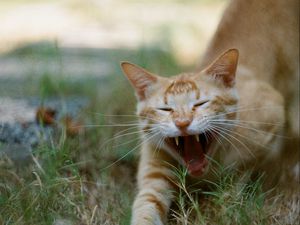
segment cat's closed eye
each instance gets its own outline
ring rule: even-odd
[[[202,101],[198,103],[194,104],[194,107],[198,107],[203,105],[208,102],[210,101],[208,100],[204,100],[206,101]]]
[[[173,109],[168,107],[160,107],[162,108],[157,108],[158,110],[163,111],[169,112],[173,111]]]

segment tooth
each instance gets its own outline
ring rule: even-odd
[[[199,135],[195,135],[195,137],[197,141],[198,143],[199,141]]]
[[[177,146],[179,145],[179,141],[178,137],[176,137],[174,138]]]

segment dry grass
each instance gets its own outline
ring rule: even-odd
[[[160,21],[164,21],[168,24],[174,23],[171,27],[160,24],[151,28],[150,32],[156,30],[149,38],[154,36],[161,38],[136,50],[125,48],[123,44],[119,49],[97,49],[91,52],[80,49],[71,49],[71,53],[82,54],[80,59],[91,66],[98,60],[112,69],[104,72],[105,76],[89,77],[88,71],[75,79],[64,71],[65,65],[73,62],[65,54],[66,49],[62,49],[57,46],[31,46],[14,51],[3,57],[13,56],[16,62],[30,61],[30,65],[43,65],[32,72],[30,69],[24,74],[23,67],[19,68],[24,79],[12,84],[5,80],[0,81],[0,94],[11,96],[39,96],[43,98],[54,96],[62,100],[69,95],[84,95],[91,99],[90,105],[79,115],[85,123],[98,126],[85,129],[81,135],[72,138],[65,135],[65,131],[61,130],[50,145],[43,144],[33,151],[31,164],[20,168],[11,160],[2,156],[0,163],[0,224],[42,224],[97,224],[106,225],[129,224],[131,205],[136,192],[135,177],[138,151],[130,152],[139,142],[137,134],[127,135],[118,138],[113,137],[123,130],[126,134],[126,127],[101,127],[105,124],[116,124],[125,123],[134,119],[122,115],[133,115],[135,110],[135,99],[129,85],[119,69],[119,61],[128,60],[145,67],[154,72],[169,75],[188,70],[184,65],[189,64],[199,57],[198,53],[206,46],[201,42],[207,40],[208,35],[198,34],[190,38],[199,27],[204,30],[201,20],[190,26],[185,26],[200,15],[191,15],[181,24],[175,23],[173,16],[165,21],[164,10],[169,7],[172,12],[176,12],[176,5],[172,9],[170,1],[165,1],[164,9],[158,11]],[[234,170],[220,167],[218,173],[219,181],[211,184],[208,190],[198,189],[186,183],[186,171],[177,169],[180,192],[170,212],[170,225],[216,224],[220,225],[275,224],[299,224],[300,204],[299,195],[292,196],[288,193],[279,193],[262,190],[262,178],[251,182],[247,173],[241,177]],[[108,15],[93,11],[93,7],[85,6],[94,18],[104,18],[109,25]],[[119,1],[123,6],[127,4],[131,10],[144,6],[134,1]],[[73,13],[78,13],[78,7],[83,6],[81,1],[65,1],[72,6]],[[46,70],[45,68],[49,62],[56,62],[55,70]],[[191,8],[197,9],[198,4],[191,0],[192,5],[184,7],[187,12]],[[191,45],[185,46],[177,39],[187,40]],[[114,14],[116,22],[122,20],[122,15]],[[155,11],[155,5],[148,4],[148,8]],[[183,7],[183,1],[177,0],[176,4]],[[182,61],[187,55],[192,55],[186,62]],[[120,34],[116,25],[115,30],[118,39]],[[140,30],[143,23],[132,29]],[[211,21],[207,12],[205,19]],[[138,45],[144,44],[139,38]],[[147,26],[147,18],[142,19]],[[185,39],[182,34],[190,35]],[[74,61],[71,67],[78,65]],[[200,35],[204,40],[199,40]]]
[[[77,94],[89,96],[92,104],[79,116],[88,124],[97,125],[96,127],[86,128],[84,132],[74,138],[67,137],[64,130],[60,131],[51,145],[42,145],[33,151],[32,163],[24,168],[17,168],[12,161],[3,157],[0,166],[0,224],[106,224],[110,225],[119,224],[129,224],[131,205],[136,191],[135,186],[135,177],[138,151],[130,152],[139,142],[137,134],[115,137],[120,131],[126,133],[127,127],[101,127],[106,124],[123,124],[135,118],[120,115],[134,115],[135,100],[128,83],[120,74],[119,67],[115,71],[107,80],[100,80],[93,83],[81,81],[74,83],[65,78],[41,78],[39,85],[39,89],[35,91],[45,97],[56,96],[62,99],[67,95]],[[249,180],[249,174],[244,174],[241,178],[233,169],[220,167],[216,173],[220,180],[215,183],[210,183],[210,189],[202,190],[186,184],[186,171],[178,169],[174,170],[179,179],[180,192],[170,213],[170,224],[178,225],[231,224],[242,225],[249,224],[295,224],[299,219],[299,198],[295,196],[286,200],[284,195],[272,195],[262,189],[262,178],[254,181]],[[134,61],[151,69],[155,70],[155,64],[164,64],[164,71],[183,70],[185,68],[178,68],[171,56],[159,51],[141,49],[135,54],[142,57],[136,57]],[[149,58],[153,59],[150,64],[145,65]],[[116,54],[116,58],[124,56]]]

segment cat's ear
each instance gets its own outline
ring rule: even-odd
[[[205,69],[205,74],[213,77],[213,79],[220,81],[227,87],[233,87],[235,83],[235,77],[237,65],[238,61],[239,53],[237,49],[229,49],[218,57],[212,64]]]
[[[152,74],[144,69],[138,66],[128,62],[121,62],[121,67],[123,71],[123,72],[129,80],[135,89],[139,100],[144,100],[146,97],[146,92],[149,87],[157,82],[158,78],[156,75]]]

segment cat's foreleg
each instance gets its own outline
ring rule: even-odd
[[[150,155],[146,153],[142,153],[138,174],[138,182],[139,190],[134,202],[132,212],[132,216],[131,225],[163,225],[166,220],[170,205],[174,195],[174,191],[176,187],[175,183],[173,183],[173,179],[174,175],[170,169],[161,161],[154,157],[148,156]]]
[[[158,179],[152,179],[152,181],[149,180],[148,185],[140,190],[134,202],[133,207],[132,221],[132,225],[163,225],[166,219],[167,215],[170,205],[172,197],[170,191],[169,185],[168,185],[166,180]]]

